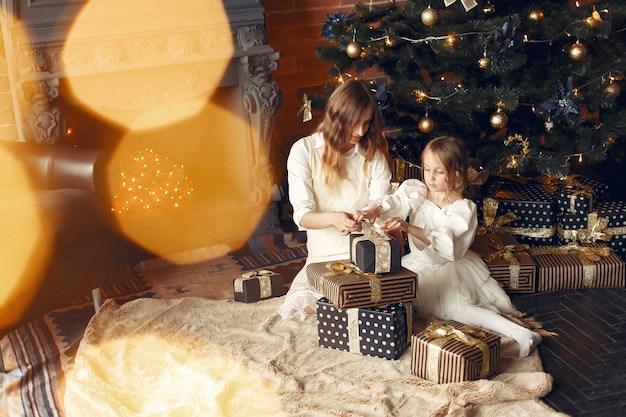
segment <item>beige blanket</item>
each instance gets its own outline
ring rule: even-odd
[[[511,339],[503,339],[501,374],[491,380],[439,385],[414,377],[410,371],[410,346],[398,361],[393,361],[318,347],[316,321],[313,315],[303,322],[283,320],[275,313],[283,298],[276,298],[251,304],[194,297],[172,299],[140,299],[120,306],[108,299],[89,324],[76,356],[75,365],[66,379],[65,408],[69,417],[100,416],[351,416],[373,417],[396,416],[497,416],[532,417],[562,416],[539,400],[551,390],[551,376],[544,373],[537,352],[526,359],[515,358],[517,347]]]

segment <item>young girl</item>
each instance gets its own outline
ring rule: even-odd
[[[294,142],[287,160],[289,198],[293,208],[293,220],[300,230],[306,230],[308,255],[306,263],[349,259],[349,233],[360,229],[361,216],[355,214],[359,208],[367,207],[372,200],[378,200],[389,193],[391,176],[387,141],[383,135],[383,121],[375,96],[366,81],[350,79],[338,87],[328,99],[324,118],[315,133]],[[302,319],[309,313],[314,313],[317,300],[322,296],[309,281],[304,267],[295,277],[279,311],[282,317]]]
[[[510,299],[496,280],[491,277],[488,269],[478,254],[468,250],[475,236],[478,224],[476,203],[463,197],[467,186],[468,158],[464,144],[456,138],[445,136],[434,139],[428,143],[422,154],[422,171],[423,181],[412,179],[404,181],[395,193],[385,198],[380,205],[363,213],[370,221],[382,214],[384,218],[383,231],[402,231],[408,234],[410,252],[402,258],[402,265],[418,274],[418,299],[416,305],[420,312],[442,319],[450,319],[499,333],[514,338],[519,345],[519,357],[527,357],[542,339],[541,335],[508,319],[504,315],[520,319],[522,315],[513,305]]]

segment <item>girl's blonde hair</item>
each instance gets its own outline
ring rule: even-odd
[[[446,169],[448,174],[446,180],[449,192],[459,194],[464,197],[469,183],[467,174],[469,166],[469,160],[466,147],[463,141],[457,138],[450,136],[441,136],[431,140],[422,151],[422,160],[425,153],[429,152],[436,156],[441,162]]]
[[[323,121],[319,125],[317,131],[322,134],[326,145],[322,155],[322,160],[326,169],[324,181],[332,190],[340,180],[346,176],[345,168],[341,162],[341,149],[350,138],[353,129],[367,109],[372,109],[373,116],[368,130],[361,139],[359,144],[366,152],[366,162],[363,170],[366,174],[368,162],[372,161],[377,151],[382,153],[389,164],[391,160],[388,148],[388,143],[383,134],[384,122],[375,96],[367,82],[361,80],[349,79],[334,90],[327,102]]]

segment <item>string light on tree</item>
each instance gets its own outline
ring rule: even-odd
[[[612,97],[616,97],[620,95],[621,90],[618,84],[614,81],[614,77],[610,76],[609,77],[609,81],[604,90],[606,94]]]
[[[496,9],[494,5],[492,4],[490,0],[488,0],[486,4],[483,6],[482,11],[485,15],[490,15],[494,13],[495,13]]]
[[[538,22],[544,19],[544,12],[540,9],[535,8],[530,11],[528,16],[531,21]]]

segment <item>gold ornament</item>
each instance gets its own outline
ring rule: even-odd
[[[529,13],[529,19],[532,21],[536,22],[541,21],[544,17],[544,12],[540,9],[532,9]]]
[[[361,45],[355,41],[351,41],[346,47],[346,54],[351,58],[357,58],[361,55],[362,49]]]
[[[498,107],[497,111],[492,114],[490,118],[490,122],[491,126],[495,129],[500,129],[506,126],[508,122],[508,117],[505,112],[504,112],[499,108]]]
[[[489,14],[493,14],[496,10],[495,6],[489,1],[483,6],[482,11],[483,13],[487,15]]]
[[[578,41],[577,42],[571,45],[569,49],[569,55],[573,60],[578,61],[583,58],[586,54],[586,47]]]
[[[621,90],[618,84],[614,82],[611,81],[605,88],[605,90],[604,90],[606,94],[612,97],[616,97],[620,94]]]
[[[491,58],[490,58],[486,56],[482,56],[484,57],[479,58],[477,62],[478,63],[478,67],[482,69],[486,69],[491,67],[492,62]]]
[[[436,23],[438,19],[438,12],[429,6],[421,12],[421,20],[423,24],[430,27],[436,24]]]
[[[427,114],[418,121],[418,127],[421,132],[426,134],[430,133],[434,130],[435,126],[434,120],[430,117]]]

